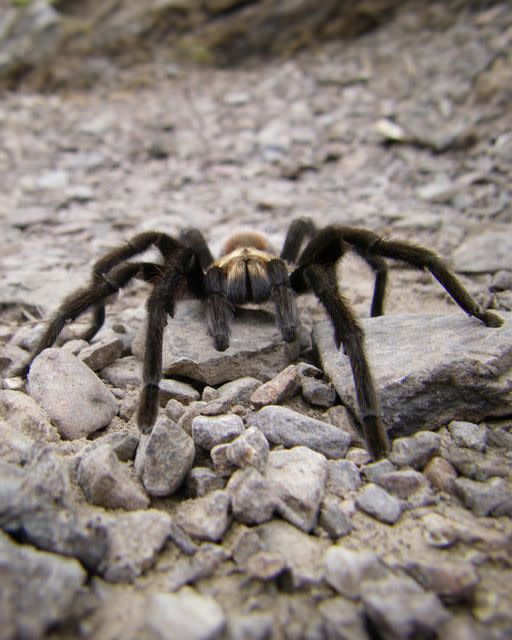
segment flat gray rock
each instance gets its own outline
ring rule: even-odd
[[[87,575],[77,560],[39,551],[27,545],[18,545],[0,531],[0,562],[2,577],[2,598],[0,604],[1,638],[41,638],[51,626],[68,619],[74,600],[79,597]]]
[[[290,344],[283,341],[271,314],[260,310],[238,309],[236,313],[232,328],[230,347],[224,352],[217,351],[213,345],[213,339],[208,333],[205,310],[199,301],[187,301],[178,305],[175,317],[169,320],[164,336],[163,347],[163,369],[165,376],[180,375],[211,385],[215,385],[246,376],[252,376],[261,380],[268,380],[275,376],[300,354],[300,340]],[[132,346],[133,353],[139,359],[143,359],[145,331],[143,327],[137,334]]]
[[[216,542],[222,538],[230,523],[230,516],[229,511],[231,500],[230,496],[225,490],[215,490],[202,497],[185,501],[179,504],[175,514],[177,523],[190,535],[201,540]]]
[[[77,475],[77,482],[82,488],[86,497],[89,502],[106,508],[132,510],[143,509],[149,506],[150,500],[140,484],[131,477],[128,467],[121,462],[110,445],[104,444],[93,449],[84,456],[79,465]]]
[[[116,582],[131,582],[154,563],[158,553],[172,533],[173,523],[171,516],[164,512],[154,509],[133,511],[122,515],[107,515],[103,520],[109,534],[109,550],[100,567],[100,572],[107,581]]]
[[[350,434],[334,426],[285,407],[274,405],[269,405],[250,415],[247,422],[247,426],[259,428],[267,439],[274,444],[280,444],[287,447],[306,446],[330,458],[343,458],[350,444],[351,439]]]
[[[363,584],[362,600],[366,614],[378,630],[384,640],[406,640],[412,638],[428,638],[433,637],[439,628],[450,619],[450,614],[440,601],[436,594],[423,591],[419,585],[412,580],[399,577],[392,576],[386,579]]]
[[[149,597],[144,621],[140,630],[140,637],[155,638],[163,640],[214,640],[221,637],[226,621],[222,608],[212,597],[200,594],[190,587],[184,587],[175,593],[155,593]]]
[[[489,328],[460,312],[452,315],[413,315],[385,316],[363,320],[368,355],[381,401],[384,422],[392,436],[407,435],[422,429],[433,429],[454,419],[465,419],[477,422],[487,416],[503,416],[509,414],[512,401],[512,314],[499,312],[506,322],[501,328]],[[315,325],[312,335],[325,371],[332,381],[342,401],[356,411],[355,394],[351,368],[346,356],[335,349],[330,322],[322,322]]]
[[[316,525],[319,509],[325,493],[325,484],[327,473],[327,461],[324,456],[303,446],[299,446],[288,450],[275,450],[270,453],[265,477],[275,488],[275,494],[279,499],[277,506],[277,510],[283,518],[304,531],[308,532]]]
[[[378,555],[372,551],[355,551],[334,544],[327,551],[324,557],[324,562],[327,582],[340,594],[351,599],[358,599],[361,595],[361,583],[366,580],[378,580],[386,577],[389,571]]]
[[[20,391],[8,390],[2,390],[0,393],[0,417],[4,418],[9,425],[18,432],[27,436],[36,441],[47,442],[58,442],[60,438],[56,429],[51,423],[47,414],[36,401]]]
[[[291,573],[291,580],[294,588],[298,589],[313,585],[320,585],[325,575],[325,569],[323,561],[324,554],[331,543],[328,539],[310,535],[286,522],[278,519],[274,519],[253,529],[257,534],[261,541],[265,550],[269,552],[282,554]]]
[[[394,524],[400,517],[402,513],[402,507],[399,500],[377,485],[372,484],[368,484],[356,499],[356,504],[359,509],[382,522],[389,524]]]
[[[90,368],[75,356],[61,349],[51,348],[43,351],[34,361],[29,373],[29,394],[47,413],[63,438],[71,440],[86,436],[108,425],[118,410],[118,403],[112,393]]]
[[[242,419],[238,416],[234,414],[228,414],[219,416],[196,416],[192,421],[192,436],[196,445],[209,451],[216,445],[230,442],[243,433],[245,429]]]
[[[494,273],[501,270],[512,270],[512,235],[509,227],[504,227],[502,230],[490,231],[470,237],[461,244],[453,254],[453,266],[456,271],[463,273]]]

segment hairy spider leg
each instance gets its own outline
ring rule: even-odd
[[[351,249],[368,264],[374,273],[375,281],[370,313],[372,317],[383,315],[388,273],[388,268],[385,260],[378,255],[371,254],[368,249],[368,243],[364,242],[364,238],[359,237],[364,230],[350,228],[331,225],[318,232],[306,246],[300,257],[299,264],[305,264],[317,260],[321,262],[332,262],[337,253],[336,246],[342,241],[344,248],[343,252]]]
[[[160,251],[164,259],[180,246],[178,242],[166,234],[153,231],[148,231],[137,235],[121,245],[114,248],[94,263],[92,270],[91,286],[97,283],[100,283],[113,267],[141,253],[154,246]],[[103,301],[95,306],[90,327],[81,335],[82,339],[89,341],[93,338],[102,326],[105,320],[105,302]]]
[[[291,288],[288,271],[286,264],[282,259],[273,259],[267,265],[267,270],[271,287],[271,297],[274,304],[276,321],[285,342],[294,342],[296,335],[296,329],[298,325],[298,314],[294,291]]]
[[[229,347],[230,339],[230,332],[234,311],[233,307],[227,297],[227,277],[224,271],[219,267],[213,266],[207,272],[205,278],[205,291],[207,299],[207,313],[209,332],[213,336],[215,348],[219,351],[224,351]]]
[[[136,276],[148,281],[154,278],[159,265],[143,262],[131,262],[114,267],[109,271],[108,276],[98,280],[94,280],[88,287],[81,288],[66,297],[48,324],[46,330],[28,361],[20,371],[20,375],[26,376],[33,361],[42,351],[55,343],[66,323],[76,320],[80,315],[92,307],[98,308],[106,298],[114,294],[127,285],[130,280]]]
[[[198,256],[200,264],[204,272],[213,263],[214,259],[206,241],[202,233],[197,229],[192,227],[183,230],[180,234],[180,241],[186,246],[194,250]]]
[[[323,233],[337,234],[340,239],[352,245],[356,251],[362,251],[370,257],[383,257],[422,270],[428,270],[458,305],[468,314],[476,318],[489,327],[499,327],[504,323],[499,315],[484,309],[478,304],[455,275],[438,255],[429,249],[400,240],[386,239],[373,232],[363,229],[355,229],[334,226],[325,228]]]
[[[300,257],[297,269],[290,276],[290,282],[293,290],[300,294],[312,291],[323,305],[333,326],[336,346],[342,345],[350,361],[354,383],[359,414],[364,438],[369,451],[374,459],[379,459],[385,456],[389,450],[389,442],[381,417],[380,405],[372,373],[366,355],[364,341],[364,332],[347,300],[340,294],[336,276],[336,265],[350,247],[340,238],[339,234],[333,234],[331,229],[330,235],[320,231],[305,247]]]
[[[137,419],[138,425],[143,433],[147,433],[155,423],[157,418],[159,405],[159,385],[162,375],[162,358],[163,336],[168,316],[173,317],[175,312],[176,305],[183,297],[189,291],[198,296],[202,296],[204,289],[204,275],[199,262],[199,257],[192,248],[182,248],[169,258],[162,276],[155,284],[147,302],[147,321],[143,367],[143,387],[141,391]]]
[[[313,291],[324,307],[334,328],[335,340],[338,349],[342,343],[345,352],[349,359],[352,371],[359,413],[364,438],[370,453],[375,460],[385,457],[389,451],[389,443],[386,431],[382,422],[380,406],[372,373],[366,356],[364,342],[364,332],[348,302],[340,293],[337,282],[335,264],[329,265],[316,265],[307,266],[304,270],[304,277],[309,287]]]
[[[300,251],[305,241],[310,239],[316,234],[317,230],[315,225],[312,219],[307,217],[302,217],[292,221],[289,228],[281,251],[280,258],[291,264],[297,261]]]

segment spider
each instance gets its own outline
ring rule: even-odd
[[[193,227],[182,231],[178,239],[156,231],[143,232],[122,245],[113,249],[94,264],[89,285],[69,295],[56,311],[23,371],[26,375],[34,358],[46,348],[54,344],[66,323],[74,320],[87,310],[93,309],[92,323],[82,337],[90,341],[104,323],[106,300],[136,277],[153,284],[147,302],[147,321],[141,391],[137,415],[138,427],[146,434],[156,422],[159,406],[159,385],[162,375],[162,339],[168,316],[173,317],[176,305],[185,295],[206,300],[208,327],[217,350],[222,351],[229,347],[234,305],[273,301],[277,325],[285,342],[294,342],[298,323],[296,296],[312,292],[322,304],[333,326],[336,348],[342,345],[351,365],[362,433],[373,460],[385,457],[389,451],[389,441],[381,417],[378,395],[365,351],[363,329],[352,307],[339,291],[335,267],[348,250],[353,251],[366,261],[376,275],[370,316],[382,316],[388,271],[385,258],[423,270],[428,269],[464,311],[490,327],[499,327],[504,322],[498,315],[481,308],[443,261],[431,250],[408,242],[384,238],[367,229],[333,225],[318,230],[310,218],[300,218],[291,222],[279,257],[274,253],[265,237],[253,231],[236,234],[227,241],[219,258],[215,260],[201,232]],[[163,260],[161,264],[129,260],[152,247],[158,248]]]

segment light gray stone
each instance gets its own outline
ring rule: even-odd
[[[232,328],[230,347],[224,352],[215,351],[212,338],[208,333],[203,307],[199,301],[187,301],[179,305],[175,316],[170,323],[164,336],[163,351],[163,369],[166,376],[180,375],[211,385],[215,385],[248,375],[264,381],[272,378],[299,355],[300,345],[298,340],[290,344],[283,341],[270,314],[260,310],[238,309]],[[142,359],[144,338],[144,331],[140,330],[132,346],[133,352],[138,359]]]
[[[443,558],[427,558],[407,561],[404,566],[405,571],[421,584],[425,590],[436,593],[443,601],[450,604],[471,601],[479,581],[479,576],[474,566],[469,562],[450,560]]]
[[[42,638],[53,625],[65,622],[69,617],[73,604],[81,595],[87,576],[85,571],[77,560],[35,550],[32,546],[15,544],[7,535],[0,531],[0,565],[2,569],[2,596],[0,600],[1,638]]]
[[[227,460],[240,468],[253,467],[261,473],[265,470],[269,454],[269,445],[267,440],[261,431],[255,427],[250,427],[235,439],[227,446],[226,451]]]
[[[250,467],[236,472],[235,472],[228,483],[227,489],[231,495],[231,504],[234,517],[239,521],[246,524],[260,524],[271,519],[279,501],[271,482],[261,475],[256,469]]]
[[[344,509],[340,500],[332,496],[326,496],[321,506],[319,521],[320,526],[334,539],[342,537],[349,534],[353,528],[352,522],[349,516]]]
[[[149,637],[155,640],[215,640],[220,639],[226,624],[225,616],[221,607],[212,597],[200,594],[191,587],[186,586],[175,593],[155,593],[149,596],[145,616],[139,632],[141,637]]]
[[[216,400],[224,406],[226,411],[235,404],[239,404],[245,406],[249,404],[252,395],[261,384],[261,380],[248,376],[222,384],[216,391]]]
[[[271,405],[264,407],[249,416],[247,425],[256,427],[262,431],[265,436],[270,442],[288,447],[294,447],[300,445],[306,446],[330,458],[342,458],[347,450],[350,443],[350,436],[345,432],[331,425],[284,407]]]
[[[394,524],[400,517],[402,513],[402,507],[399,500],[377,485],[369,484],[365,488],[356,498],[356,503],[357,507],[369,515],[379,520],[388,524]]]
[[[160,406],[166,406],[171,399],[177,400],[178,401],[185,405],[200,399],[200,393],[190,384],[169,378],[165,378],[160,381]]]
[[[17,464],[24,464],[30,460],[34,443],[32,439],[7,423],[4,419],[0,419],[0,460]]]
[[[423,468],[429,461],[433,457],[439,453],[441,442],[439,434],[426,431],[421,431],[411,437],[405,438],[399,438],[393,441],[389,460],[398,467],[411,466],[417,469]]]
[[[167,418],[161,417],[154,426],[151,434],[141,437],[135,460],[135,468],[141,477],[145,490],[152,496],[168,496],[175,492],[181,485],[192,467],[195,453],[195,446],[192,438],[177,425],[171,422]]]
[[[475,481],[465,478],[457,478],[454,483],[455,487],[455,492],[465,505],[469,509],[479,516],[493,516],[505,515],[512,516],[512,492],[505,481],[497,478],[487,483]]]
[[[188,584],[191,584],[200,579],[210,577],[215,571],[225,560],[229,558],[229,554],[222,546],[209,543],[203,543],[200,547],[196,547],[196,551],[187,557],[180,557],[171,570],[168,576],[167,585],[169,590],[173,592]]]
[[[229,637],[233,640],[270,640],[274,623],[271,613],[262,611],[257,611],[245,614],[236,614],[230,617],[228,625]]]
[[[117,388],[138,387],[142,384],[141,371],[141,364],[133,355],[120,358],[110,365],[101,370],[100,374],[102,378]]]
[[[97,438],[91,443],[91,447],[98,446],[107,445],[111,446],[118,459],[124,462],[134,458],[140,439],[140,432],[127,429],[116,431]]]
[[[109,533],[109,550],[100,568],[100,572],[107,581],[116,582],[131,582],[138,576],[152,566],[156,559],[157,555],[172,532],[173,521],[169,514],[155,509],[141,510],[119,515],[110,515],[103,518]]]
[[[283,370],[273,379],[265,383],[255,390],[251,396],[250,400],[253,407],[258,408],[268,405],[273,405],[281,403],[290,398],[297,393],[300,387],[300,377],[298,369],[295,365],[290,365]]]
[[[332,385],[321,380],[311,377],[302,377],[301,384],[303,397],[310,405],[327,408],[333,406],[336,400],[336,392]]]
[[[114,336],[107,336],[79,351],[78,358],[94,371],[98,371],[107,367],[120,358],[123,352],[123,344],[122,340]]]
[[[275,487],[275,493],[279,500],[276,510],[287,520],[304,531],[310,531],[316,524],[319,508],[325,493],[325,484],[327,472],[327,461],[324,456],[305,447],[300,446],[287,450],[275,450],[270,453],[268,464],[265,474],[266,479]]]
[[[501,270],[512,270],[512,243],[508,227],[504,227],[500,230],[493,230],[481,232],[474,236],[468,238],[457,248],[453,254],[453,264],[456,271],[463,273],[494,273]]]
[[[48,415],[40,405],[34,400],[20,391],[6,390],[0,391],[0,416],[12,427],[17,431],[27,436],[35,441],[44,442],[58,442],[60,437],[55,427],[51,423]]]
[[[187,477],[186,482],[187,492],[190,497],[201,497],[214,490],[220,489],[224,488],[224,479],[216,474],[215,471],[208,467],[197,467],[191,468],[191,470]]]
[[[119,460],[110,445],[105,444],[93,449],[81,459],[77,473],[77,482],[82,488],[88,501],[97,505],[112,509],[134,510],[146,508],[150,505],[150,499],[139,484],[132,478],[128,470]]]
[[[438,629],[449,620],[450,614],[434,593],[424,592],[415,582],[393,577],[365,585],[362,594],[362,600],[366,614],[379,631],[385,640],[404,640],[412,638],[425,638],[434,636]]]
[[[361,480],[360,473],[357,467],[353,462],[346,460],[328,460],[327,465],[327,471],[326,490],[331,493],[342,498],[359,489],[361,485]]]
[[[178,523],[188,534],[196,538],[213,542],[217,542],[222,538],[228,527],[230,522],[229,509],[231,500],[228,492],[221,490],[217,490],[209,493],[202,497],[185,501],[178,505],[175,516]]]
[[[228,455],[227,455],[230,444],[225,443],[213,447],[210,453],[215,472],[221,477],[226,478],[232,475],[236,471],[238,467],[228,459]]]
[[[485,451],[488,435],[488,428],[484,425],[479,425],[464,421],[453,421],[449,423],[448,428],[456,445],[460,447],[465,447],[480,451]]]
[[[193,419],[191,426],[192,436],[196,445],[206,450],[210,451],[214,446],[230,442],[243,433],[245,429],[242,419],[238,416],[233,414],[218,416],[198,416]]]
[[[336,597],[322,601],[318,607],[320,613],[324,624],[326,640],[367,640],[368,636],[365,627],[361,606],[342,597]]]
[[[432,492],[429,483],[425,476],[421,473],[411,469],[403,469],[384,474],[380,477],[377,483],[392,495],[404,501],[407,501],[407,506],[414,507],[427,504],[432,501]]]
[[[376,462],[373,462],[364,466],[363,470],[363,474],[368,481],[374,483],[379,484],[379,481],[382,476],[387,474],[396,470],[396,468],[388,459],[384,459]]]
[[[512,378],[510,367],[512,348],[512,328],[511,313],[501,313],[506,322],[501,328],[488,328],[474,318],[468,318],[457,308],[452,315],[411,315],[383,316],[362,321],[366,336],[366,348],[381,403],[384,423],[392,436],[406,435],[422,429],[432,429],[456,419],[464,419],[477,422],[485,417],[506,415],[512,401]],[[333,383],[342,401],[357,413],[352,373],[347,356],[334,347],[331,323],[321,322],[314,326],[313,338],[325,371]],[[451,384],[445,384],[448,375]]]
[[[264,550],[268,552],[279,553],[284,557],[287,567],[291,573],[291,581],[294,589],[300,589],[321,584],[325,574],[325,570],[323,562],[323,557],[326,550],[331,544],[331,540],[323,539],[309,535],[286,522],[277,519],[260,525],[255,529],[263,544]]]
[[[182,403],[175,399],[170,399],[165,406],[165,413],[168,418],[172,421],[177,423],[184,414],[186,409]]]
[[[29,394],[46,412],[62,437],[70,440],[86,436],[108,425],[118,410],[118,403],[112,393],[87,365],[83,363],[76,357],[57,348],[51,348],[42,352],[33,362],[29,374]]]
[[[272,580],[278,576],[286,567],[286,562],[282,554],[278,552],[260,551],[249,558],[246,569],[248,577],[260,580]]]
[[[361,586],[364,581],[373,580],[379,580],[387,576],[389,571],[377,554],[370,551],[354,551],[334,544],[326,552],[324,560],[327,582],[339,593],[347,598],[356,599],[361,596]]]

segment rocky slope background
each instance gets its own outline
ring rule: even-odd
[[[126,2],[2,2],[0,21],[0,215],[2,219],[0,288],[2,389],[0,393],[0,638],[378,639],[382,638],[499,639],[511,637],[512,447],[512,206],[512,8],[505,2],[243,2]],[[354,420],[353,383],[345,356],[334,351],[330,329],[314,299],[301,300],[302,330],[296,344],[282,345],[268,310],[239,311],[230,349],[220,354],[212,348],[199,304],[185,301],[165,334],[161,415],[151,435],[141,437],[135,424],[146,286],[136,282],[109,305],[106,325],[90,345],[77,338],[87,320],[66,327],[56,348],[43,352],[33,365],[27,384],[11,374],[34,346],[47,318],[66,294],[85,283],[95,258],[137,232],[155,228],[174,234],[190,224],[202,229],[216,254],[234,228],[258,228],[279,248],[292,219],[308,214],[319,224],[355,224],[426,245],[441,253],[482,305],[497,309],[506,324],[493,330],[464,315],[429,274],[392,267],[386,317],[368,319],[373,280],[365,265],[348,258],[339,271],[343,290],[364,320],[369,354],[394,447],[387,461],[370,462]]]

